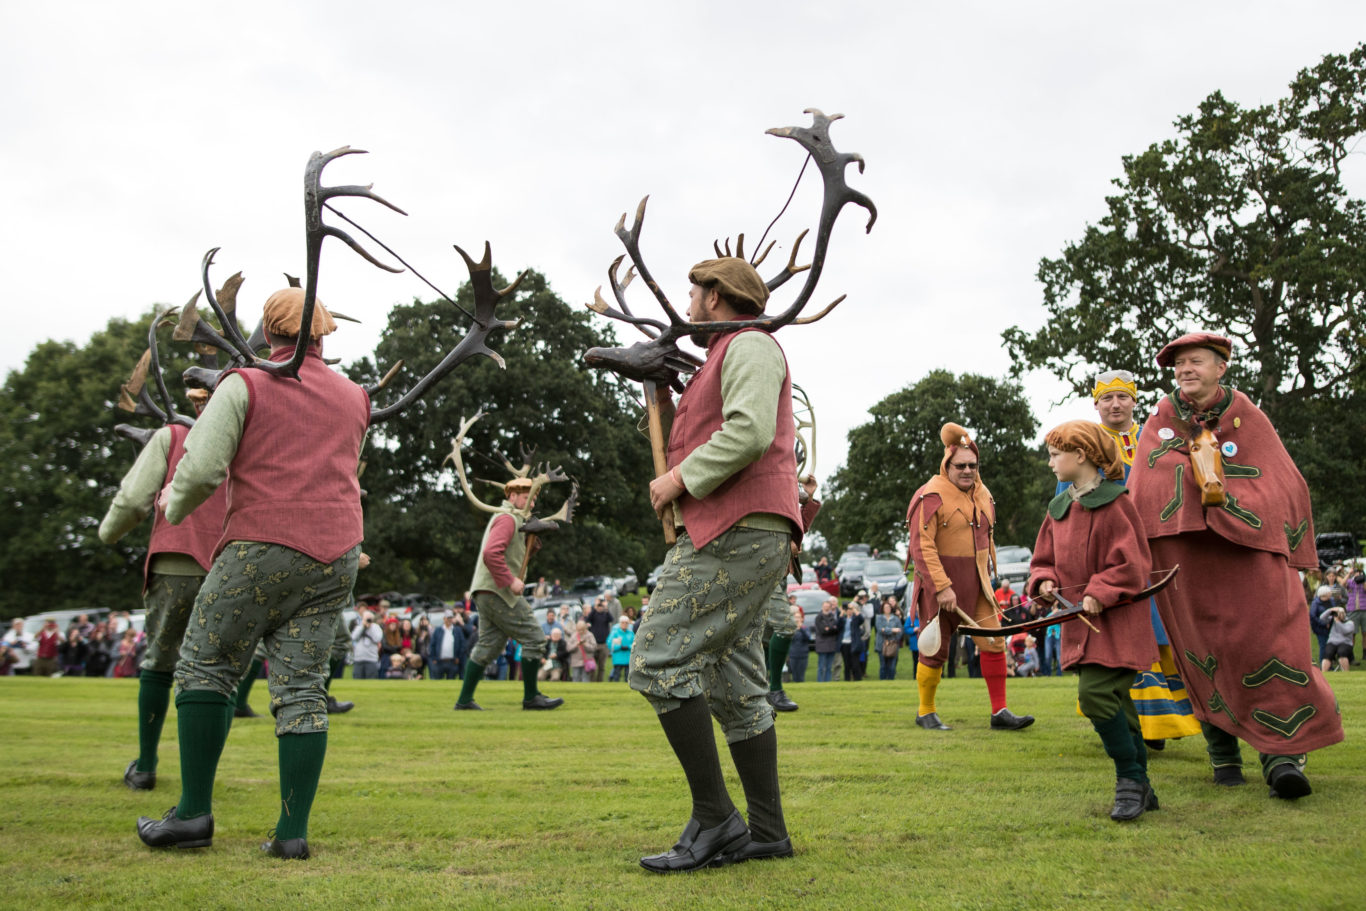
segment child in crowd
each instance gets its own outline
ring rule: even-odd
[[[1145,811],[1159,806],[1147,775],[1147,755],[1136,710],[1129,692],[1136,671],[1150,668],[1159,653],[1146,602],[1132,603],[1148,581],[1151,559],[1139,516],[1120,481],[1124,477],[1123,462],[1112,437],[1091,421],[1069,421],[1051,430],[1046,438],[1050,466],[1059,480],[1073,485],[1051,500],[1033,552],[1028,590],[1031,597],[1049,598],[1054,591],[1076,590],[1087,615],[1102,615],[1097,632],[1075,620],[1061,626],[1062,668],[1079,671],[1079,703],[1082,712],[1091,722],[1116,770],[1116,786],[1111,818],[1117,821],[1137,819]]]

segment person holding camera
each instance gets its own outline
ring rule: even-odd
[[[1362,638],[1362,660],[1366,660],[1366,575],[1358,565],[1354,565],[1345,572],[1343,586],[1346,596],[1346,617],[1354,626],[1354,638],[1358,633]]]
[[[1324,612],[1323,619],[1329,628],[1326,649],[1321,654],[1320,670],[1327,673],[1335,660],[1338,665],[1337,669],[1344,672],[1349,670],[1355,631],[1354,623],[1348,618],[1344,607],[1334,606]]]
[[[366,608],[360,612],[360,621],[352,631],[351,636],[353,643],[353,679],[379,679],[380,675],[379,653],[382,637],[382,633],[374,613]]]

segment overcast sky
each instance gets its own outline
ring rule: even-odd
[[[303,270],[302,173],[310,152],[348,145],[370,151],[330,165],[325,183],[365,183],[409,213],[405,219],[367,201],[342,201],[345,210],[450,293],[468,277],[452,243],[477,254],[487,239],[504,274],[534,266],[569,303],[586,303],[621,250],[612,226],[647,193],[652,198],[642,242],[646,261],[678,307],[685,303],[687,267],[710,254],[711,240],[744,231],[752,243],[783,203],[804,155],[794,142],[764,135],[767,127],[808,124],[807,106],[847,115],[832,131],[837,149],[863,154],[868,169],[848,182],[875,199],[880,219],[865,236],[861,209],[845,209],[812,309],[845,292],[849,299],[819,324],[786,328],[778,335],[819,417],[818,472],[823,478],[844,458],[846,434],[878,400],[938,367],[1001,376],[1010,368],[999,333],[1044,320],[1036,267],[1100,217],[1121,157],[1175,134],[1171,123],[1217,89],[1246,106],[1277,100],[1296,72],[1366,36],[1366,5],[1358,2],[1104,3],[573,3],[55,3],[0,3],[0,166],[6,181],[0,233],[5,329],[0,335],[0,372],[20,368],[36,343],[51,337],[83,341],[113,315],[136,319],[154,303],[183,304],[198,287],[201,255],[219,245],[217,281],[243,270],[242,321],[253,324],[266,295]],[[330,306],[365,320],[328,339],[328,353],[349,360],[371,352],[392,304],[432,295],[414,276],[381,273],[332,240],[324,247],[320,295]],[[819,187],[813,170],[773,235],[782,262],[796,233],[816,222]],[[1093,414],[1087,401],[1054,406],[1064,387],[1039,374],[1025,384],[1043,426]],[[642,288],[634,288],[638,312],[653,309]]]

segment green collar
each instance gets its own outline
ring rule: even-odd
[[[1216,402],[1203,412],[1193,412],[1193,406],[1181,396],[1179,387],[1173,389],[1168,396],[1179,418],[1189,423],[1195,416],[1207,423],[1212,417],[1216,419],[1224,413],[1231,404],[1233,397],[1231,388],[1220,385],[1220,395]]]
[[[1112,502],[1128,491],[1121,483],[1103,479],[1097,488],[1084,495],[1077,501],[1073,501],[1068,491],[1065,490],[1050,501],[1048,508],[1049,516],[1060,522],[1066,515],[1073,502],[1078,502],[1085,508],[1091,510],[1097,509]]]

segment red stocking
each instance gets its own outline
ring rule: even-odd
[[[1005,655],[1001,653],[980,651],[979,656],[981,671],[987,687],[991,705],[992,715],[1006,707],[1006,679],[1007,673]]]

